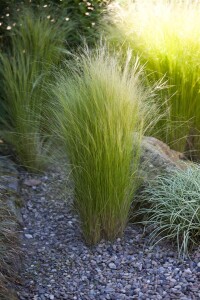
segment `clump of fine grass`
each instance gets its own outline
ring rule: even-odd
[[[14,215],[11,211],[9,207],[4,200],[4,197],[0,190],[0,299],[16,299],[13,294],[9,287],[9,283],[15,282],[17,279],[17,262],[19,259],[19,252],[20,254],[19,245],[19,237],[17,221]]]
[[[200,232],[200,166],[194,166],[183,170],[176,170],[171,174],[159,176],[154,180],[149,182],[149,185],[142,191],[142,202],[146,208],[142,208],[137,214],[144,216],[144,220],[143,223],[153,229],[150,240],[155,241],[159,235],[160,237],[159,241],[163,239],[173,239],[177,244],[179,255],[187,256],[190,247],[199,244]]]
[[[141,82],[142,70],[137,59],[132,67],[129,66],[130,57],[127,58],[124,68],[120,68],[118,57],[110,54],[106,47],[102,46],[93,52],[87,49],[64,68],[58,75],[58,81],[54,89],[54,102],[59,134],[63,141],[70,163],[75,186],[75,205],[81,217],[83,233],[88,244],[97,243],[101,238],[112,239],[122,234],[128,219],[130,206],[134,196],[134,192],[138,184],[138,177],[137,173],[140,156],[140,147],[143,134],[150,121],[155,110],[153,102],[154,92],[143,88]]]
[[[132,49],[134,53],[139,55],[143,63],[145,63],[145,69],[148,76],[149,83],[151,84],[164,76],[168,81],[169,89],[162,90],[160,94],[160,101],[165,104],[167,99],[169,99],[167,106],[161,104],[162,109],[166,109],[168,113],[167,117],[159,123],[159,128],[156,128],[157,136],[170,144],[176,150],[188,152],[195,157],[200,153],[200,140],[199,136],[200,130],[200,60],[199,56],[200,46],[200,1],[140,1],[125,1],[120,5],[114,4],[112,8],[111,18],[113,25],[109,27],[108,38],[111,44],[126,51],[128,47]]]
[[[30,9],[27,8],[22,11],[15,27],[14,26],[10,37],[11,47],[8,53],[2,53],[0,57],[1,65],[1,72],[3,92],[3,102],[6,113],[6,120],[4,119],[7,131],[4,131],[4,139],[12,144],[22,165],[31,170],[42,170],[45,166],[48,148],[47,129],[43,120],[43,115],[48,106],[48,98],[43,88],[47,79],[49,80],[51,68],[53,64],[58,64],[63,56],[64,50],[64,37],[67,29],[58,23],[52,24],[49,20],[38,13],[37,15]]]

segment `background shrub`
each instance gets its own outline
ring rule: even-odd
[[[168,82],[169,88],[161,91],[160,96],[162,112],[167,111],[166,117],[159,123],[154,135],[168,143],[175,149],[182,152],[184,151],[194,158],[200,154],[200,141],[199,137],[200,129],[200,61],[199,57],[200,45],[200,21],[199,17],[200,11],[200,1],[123,1],[123,5],[113,5],[111,16],[114,25],[110,27],[108,37],[112,45],[119,49],[123,49],[126,54],[127,48],[131,48],[135,55],[139,55],[141,60],[145,65],[145,70],[148,75],[148,80],[150,85],[161,78],[165,77]]]
[[[178,170],[171,174],[160,176],[154,180],[149,182],[149,184],[142,192],[142,204],[145,208],[141,209],[138,214],[144,216],[144,224],[153,228],[151,235],[152,242],[160,235],[159,241],[163,239],[171,239],[175,241],[178,248],[179,254],[184,256],[188,254],[189,247],[198,244],[200,236],[200,166],[193,166],[195,167],[190,167],[185,170]]]
[[[26,6],[30,7],[41,14],[41,13],[48,18],[50,22],[62,21],[66,23],[70,23],[71,27],[73,23],[73,31],[65,37],[70,48],[79,46],[83,41],[85,39],[88,45],[93,46],[98,39],[100,35],[99,24],[102,17],[106,12],[106,7],[112,0],[69,0],[65,1],[55,0],[32,0],[31,2],[28,0],[21,1],[17,0],[8,1],[6,0],[2,0],[0,5],[1,11],[0,21],[1,23],[0,30],[0,34],[2,38],[7,36],[7,32],[8,26],[11,31],[14,25],[17,21],[23,10],[23,7]],[[14,17],[17,17],[16,21],[12,22]]]
[[[11,36],[18,34],[16,28],[17,27],[19,33],[19,28],[24,12],[25,7],[28,7],[34,14],[34,19],[43,17],[43,22],[46,17],[50,27],[55,26],[54,33],[56,30],[59,37],[63,32],[63,28],[67,29],[64,38],[67,49],[72,51],[72,47],[75,50],[86,40],[90,46],[94,46],[100,35],[100,28],[99,24],[102,17],[105,14],[107,5],[111,1],[107,0],[91,0],[87,1],[81,0],[70,0],[66,1],[54,0],[31,0],[33,1],[26,0],[22,1],[18,0],[0,0],[0,52],[3,48],[5,52],[8,52],[9,47],[13,48],[14,46]],[[4,107],[2,91],[3,89],[2,84],[3,78],[0,78],[0,119],[6,118],[6,112]],[[39,51],[39,45],[36,45],[36,41],[34,41],[35,50]],[[44,46],[44,42],[38,39],[37,42]],[[40,32],[40,38],[46,33]],[[57,24],[62,24],[62,30]],[[28,47],[26,54],[27,54],[31,47]],[[44,55],[43,60],[47,60]],[[30,55],[32,55],[32,51],[31,49]],[[13,55],[10,52],[9,55]],[[31,16],[30,23],[32,18]]]
[[[42,170],[45,164],[46,154],[48,146],[47,132],[43,117],[48,108],[48,97],[44,90],[45,82],[50,79],[53,64],[58,64],[65,53],[64,44],[64,37],[68,28],[59,23],[51,24],[48,19],[44,18],[42,14],[36,16],[32,9],[25,8],[19,17],[17,25],[13,29],[10,37],[11,43],[11,50],[7,53],[3,52],[0,57],[1,68],[3,103],[6,114],[6,121],[4,118],[4,123],[7,130],[2,131],[3,138],[14,146],[18,157],[21,163],[31,170]]]
[[[68,40],[70,46],[74,46],[81,45],[84,39],[90,47],[95,45],[99,38],[101,34],[101,28],[100,24],[102,18],[106,12],[107,5],[112,1],[110,0],[88,0],[90,1],[82,0],[70,0],[68,1],[64,1],[61,5],[62,9],[64,9],[64,12],[73,23],[74,25],[74,29],[71,35]],[[60,1],[55,1],[58,2]]]
[[[130,204],[133,199],[134,192],[138,184],[137,172],[140,156],[140,144],[143,133],[154,112],[153,95],[152,91],[142,89],[141,80],[142,71],[136,59],[133,68],[129,68],[129,59],[128,57],[125,66],[121,69],[116,55],[110,55],[106,48],[102,46],[94,52],[86,51],[75,58],[74,62],[64,69],[58,77],[58,81],[54,90],[53,109],[56,114],[58,132],[63,141],[70,163],[75,186],[75,203],[81,218],[83,231],[86,241],[90,244],[96,243],[102,238],[113,239],[117,236],[121,235],[128,220]]]

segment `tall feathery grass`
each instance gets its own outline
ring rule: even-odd
[[[31,9],[24,9],[21,13],[16,26],[12,30],[10,38],[11,42],[11,48],[9,53],[4,53],[0,55],[1,67],[1,71],[3,94],[3,102],[7,116],[5,124],[7,129],[4,133],[3,137],[14,146],[16,152],[21,164],[32,170],[42,170],[45,164],[46,154],[48,147],[45,124],[43,124],[43,114],[48,106],[47,95],[44,91],[44,87],[47,77],[49,81],[50,72],[53,64],[57,64],[63,56],[64,50],[64,39],[67,29],[58,23],[53,24],[46,18],[39,14],[36,15]]]
[[[54,111],[56,115],[59,134],[63,141],[70,163],[75,186],[75,204],[80,216],[84,236],[88,244],[96,244],[101,238],[112,239],[122,234],[128,219],[130,206],[134,196],[134,192],[138,185],[138,177],[137,173],[140,157],[140,149],[141,141],[145,128],[151,125],[150,119],[155,111],[155,106],[153,102],[154,91],[144,90],[141,83],[142,70],[137,59],[133,67],[129,67],[129,59],[127,58],[125,66],[121,69],[117,56],[109,54],[106,47],[102,46],[95,51],[85,50],[80,56],[75,58],[72,64],[68,62],[66,67],[58,76],[58,81],[54,89]]]
[[[159,128],[157,128],[158,136],[167,142],[177,150],[188,152],[193,156],[200,154],[200,60],[199,54],[200,50],[200,1],[166,1],[162,0],[154,1],[137,0],[135,1],[121,1],[121,4],[116,2],[112,7],[110,14],[113,26],[109,26],[108,35],[111,44],[126,51],[129,46],[135,54],[139,55],[145,66],[146,71],[150,84],[155,81],[164,76],[168,81],[169,88],[161,92],[160,96],[163,103],[168,99],[167,105],[161,105],[162,109],[166,110],[168,116],[159,123]]]
[[[175,170],[172,174],[159,176],[154,180],[149,182],[149,185],[145,187],[142,193],[142,197],[144,206],[137,214],[143,215],[144,219],[143,223],[153,229],[150,236],[152,241],[157,242],[163,239],[171,239],[176,242],[178,249],[179,255],[186,257],[191,246],[198,245],[200,236],[200,166],[192,166],[194,167],[189,167],[185,170]]]

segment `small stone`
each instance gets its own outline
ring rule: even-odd
[[[117,269],[116,265],[113,263],[109,263],[109,265],[108,265],[110,269]]]
[[[153,266],[157,266],[158,265],[156,261],[152,260],[152,264]]]
[[[24,185],[32,187],[32,186],[36,186],[41,184],[41,181],[37,179],[27,179],[24,181]]]
[[[181,289],[181,286],[179,285],[174,286],[175,289]]]
[[[111,287],[106,287],[105,290],[106,293],[113,293],[114,291],[115,290]]]
[[[25,237],[28,239],[32,239],[34,237],[30,234],[25,234]]]
[[[54,300],[54,295],[52,294],[50,294],[49,297],[50,300]]]
[[[191,268],[187,268],[187,270],[186,268],[184,272],[188,274],[191,274],[192,273],[190,269]]]
[[[171,291],[176,294],[179,294],[181,292],[175,288],[171,288]]]
[[[165,272],[165,268],[161,267],[158,269],[160,273],[164,273]]]
[[[127,290],[129,290],[133,287],[129,284],[125,286],[126,291]]]

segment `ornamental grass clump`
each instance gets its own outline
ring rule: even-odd
[[[122,4],[112,4],[111,18],[113,25],[109,26],[108,35],[108,39],[115,48],[123,49],[125,53],[128,47],[132,49],[135,54],[139,55],[141,60],[145,65],[145,70],[148,75],[149,85],[165,76],[168,81],[169,89],[162,90],[160,94],[160,101],[168,105],[160,105],[161,109],[167,111],[167,116],[162,121],[158,123],[159,127],[155,129],[159,133],[157,136],[167,142],[175,149],[182,152],[184,151],[194,157],[200,154],[200,67],[200,59],[199,55],[200,49],[200,1],[146,1],[137,0],[135,1],[122,1]]]
[[[48,149],[48,144],[47,133],[43,115],[46,111],[48,107],[48,99],[47,95],[44,91],[45,82],[50,80],[50,73],[53,64],[58,64],[64,53],[64,37],[66,33],[66,28],[61,26],[59,23],[53,24],[47,19],[38,13],[37,15],[30,9],[25,8],[21,13],[16,26],[12,28],[10,39],[11,46],[8,52],[0,54],[3,105],[5,110],[3,121],[6,129],[1,133],[4,139],[10,143],[15,148],[18,159],[22,165],[33,171],[40,170],[44,168],[46,161],[46,153]]]
[[[70,162],[75,186],[75,206],[79,213],[82,224],[83,233],[88,244],[96,244],[101,238],[112,239],[122,234],[128,219],[130,206],[133,199],[135,189],[138,185],[138,177],[137,172],[139,163],[141,139],[145,129],[150,123],[150,119],[155,111],[155,106],[153,102],[154,92],[144,89],[140,81],[142,72],[137,59],[130,69],[128,57],[124,68],[120,68],[118,57],[110,54],[103,45],[93,52],[86,50],[71,63],[67,62],[65,69],[57,75],[58,81],[54,89],[54,106],[58,127],[58,132],[64,143],[65,149]]]
[[[157,240],[157,242],[163,239],[171,239],[176,242],[178,249],[179,255],[186,256],[190,247],[199,244],[200,234],[200,166],[193,166],[183,170],[176,170],[171,174],[159,176],[154,180],[149,182],[149,185],[143,190],[142,197],[142,205],[147,208],[142,209],[137,213],[145,217],[143,223],[153,229],[151,235],[151,241]]]

